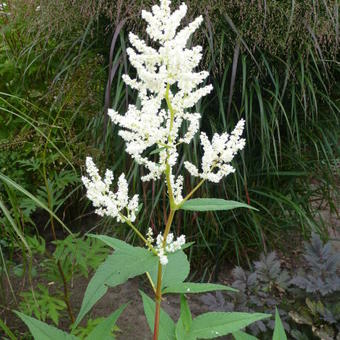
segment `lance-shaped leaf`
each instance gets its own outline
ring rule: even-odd
[[[181,294],[180,302],[181,304],[181,308],[180,317],[177,323],[176,328],[176,339],[179,340],[183,339],[188,340],[195,340],[195,337],[191,335],[190,334],[192,322],[192,318],[190,309],[187,300],[183,294]]]
[[[158,261],[158,257],[148,250],[138,247],[132,247],[127,250],[123,246],[113,254],[109,256],[103,264],[99,266],[95,274],[89,283],[85,293],[81,308],[74,325],[75,328],[85,315],[93,306],[107,291],[108,287],[114,287],[125,282],[130,278],[149,272],[155,268],[157,268]]]
[[[169,286],[163,290],[162,294],[171,293],[183,293],[187,294],[194,293],[201,293],[213,291],[232,291],[236,292],[239,290],[224,285],[207,283],[197,283],[187,282],[183,282],[173,285]]]
[[[112,333],[112,329],[116,322],[119,317],[124,310],[126,308],[127,304],[123,304],[119,309],[112,313],[112,314],[97,325],[86,338],[86,340],[112,340],[113,338]]]
[[[15,312],[22,321],[26,324],[29,329],[35,340],[79,340],[79,338],[75,336],[62,331],[56,328],[41,321],[16,311]]]
[[[190,334],[190,336],[200,339],[211,339],[232,333],[236,332],[254,322],[271,316],[267,314],[257,313],[248,313],[234,312],[230,313],[218,312],[210,312],[201,315],[195,318],[192,323]]]
[[[259,339],[255,337],[244,332],[240,331],[239,331],[237,332],[236,332],[232,334],[235,340],[257,340]]]
[[[132,250],[132,252],[135,247],[121,240],[105,235],[103,235],[87,234],[88,237],[96,238],[100,240],[106,244],[110,247],[116,250],[118,250],[124,252],[130,252],[128,251]]]
[[[176,340],[175,335],[175,325],[173,321],[169,315],[162,309],[160,311],[159,334],[159,339],[166,340]],[[154,329],[155,307],[155,302],[149,297],[144,293],[140,291],[142,297],[144,309],[148,324],[152,333],[153,333]]]
[[[286,336],[284,328],[280,318],[278,310],[276,308],[275,319],[275,327],[274,329],[273,340],[287,340],[287,336]]]
[[[220,199],[212,198],[199,198],[195,199],[192,199],[185,202],[179,207],[183,210],[196,211],[213,211],[226,210],[230,210],[238,208],[246,208],[250,209],[257,210],[257,209],[247,204],[235,201],[229,200]]]

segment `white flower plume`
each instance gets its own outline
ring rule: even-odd
[[[196,166],[189,162],[188,161],[184,162],[184,166],[192,176],[198,177],[217,183],[224,177],[236,170],[230,165],[230,163],[238,151],[243,149],[245,145],[245,139],[240,138],[244,128],[245,122],[242,118],[236,126],[230,136],[228,133],[218,134],[214,134],[211,144],[204,132],[201,133],[200,137],[204,152],[202,159],[202,172],[200,173]]]
[[[132,223],[135,219],[138,208],[138,195],[134,195],[130,200],[128,196],[128,184],[123,173],[118,180],[118,189],[116,193],[111,191],[110,187],[114,178],[112,171],[106,170],[104,180],[100,177],[99,172],[91,157],[86,157],[86,169],[89,177],[82,176],[82,180],[87,190],[87,197],[92,201],[93,205],[96,209],[96,213],[102,216],[106,215],[116,218],[118,222],[122,221],[120,214],[126,216]]]
[[[145,41],[130,33],[129,38],[132,48],[127,49],[130,62],[137,69],[137,79],[132,79],[127,75],[123,76],[125,83],[138,91],[141,105],[139,109],[134,105],[130,105],[125,115],[119,115],[114,109],[108,112],[113,122],[121,127],[119,134],[125,141],[127,146],[126,151],[140,164],[146,167],[150,172],[142,180],[158,179],[164,173],[167,161],[173,167],[178,157],[176,146],[180,143],[190,143],[199,127],[200,114],[185,111],[193,107],[201,98],[209,93],[212,89],[211,85],[198,88],[209,75],[207,71],[197,72],[193,71],[198,65],[202,56],[202,46],[196,46],[191,48],[187,47],[189,38],[200,25],[203,19],[201,15],[183,29],[178,30],[181,21],[187,11],[187,7],[183,2],[175,12],[171,13],[170,8],[171,1],[161,0],[159,5],[152,6],[152,12],[142,11],[142,17],[147,23],[147,32],[150,38],[158,45],[158,49],[147,45]],[[144,155],[146,150],[151,147],[155,147],[160,150],[157,161],[152,161]],[[183,137],[179,135],[184,120],[189,124],[187,130]],[[164,109],[166,97],[171,103],[171,108]]]

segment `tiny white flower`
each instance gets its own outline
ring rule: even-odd
[[[153,233],[152,227],[151,229],[149,226],[147,234],[147,241],[151,244],[154,242]]]

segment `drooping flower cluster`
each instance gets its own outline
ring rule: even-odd
[[[155,249],[162,265],[165,266],[168,262],[167,254],[176,252],[177,251],[181,249],[181,248],[185,243],[185,235],[183,235],[179,236],[175,241],[173,233],[169,233],[166,240],[165,246],[163,249],[163,244],[164,238],[162,234],[163,233],[161,233],[157,235]],[[151,228],[150,229],[149,227],[147,234],[147,239],[150,244],[154,243],[153,232]]]
[[[201,133],[200,138],[204,150],[204,154],[202,158],[202,171],[200,174],[197,167],[188,161],[184,162],[184,166],[192,176],[198,177],[217,183],[225,176],[236,171],[230,164],[236,153],[244,148],[245,144],[245,139],[241,138],[245,122],[242,118],[236,126],[231,135],[224,133],[220,135],[216,133],[214,135],[211,143],[204,132]]]
[[[140,164],[145,166],[150,172],[141,180],[159,179],[166,167],[166,162],[171,166],[175,165],[178,157],[176,146],[180,143],[189,143],[197,132],[199,127],[200,114],[185,111],[192,107],[204,96],[212,90],[212,85],[197,88],[207,77],[209,73],[205,71],[201,72],[194,72],[202,56],[202,46],[187,48],[188,41],[193,32],[197,29],[203,20],[201,16],[184,28],[177,31],[181,21],[187,11],[187,7],[183,2],[179,9],[170,14],[170,0],[160,0],[160,6],[156,5],[152,7],[152,12],[143,11],[142,16],[147,23],[147,33],[154,42],[159,45],[158,49],[149,46],[142,40],[132,33],[129,34],[129,40],[133,48],[128,48],[127,52],[131,63],[137,70],[137,79],[131,79],[128,75],[124,75],[123,80],[134,89],[138,90],[141,104],[139,109],[134,105],[130,105],[125,115],[119,115],[115,110],[109,110],[109,115],[114,123],[121,127],[119,134],[125,141],[127,146],[126,151]],[[152,146],[160,150],[157,161],[151,160],[142,153]],[[182,136],[178,135],[184,121],[188,123],[187,132]],[[162,105],[166,99],[171,103],[171,108],[164,109]]]
[[[126,216],[127,219],[132,222],[135,220],[138,207],[138,195],[134,195],[129,201],[128,192],[128,184],[123,173],[121,174],[118,180],[118,189],[115,193],[110,190],[110,187],[114,178],[112,171],[106,170],[104,179],[101,178],[98,170],[91,157],[86,157],[86,169],[89,177],[82,176],[82,180],[87,190],[87,196],[92,202],[96,209],[96,213],[102,216],[106,215],[116,218],[118,222],[123,221],[121,215]]]

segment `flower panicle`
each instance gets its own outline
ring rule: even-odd
[[[87,197],[91,200],[93,205],[96,209],[96,213],[102,216],[110,216],[114,218],[119,222],[121,222],[125,219],[133,222],[136,218],[136,214],[138,210],[138,195],[134,195],[130,200],[128,196],[128,184],[124,174],[119,175],[117,187],[118,187],[117,192],[113,192],[109,189],[113,182],[114,177],[111,170],[106,170],[104,179],[99,175],[99,171],[91,157],[86,157],[86,170],[89,177],[83,176],[82,179],[83,183],[87,190]],[[125,215],[125,218],[121,217]]]
[[[148,169],[149,173],[142,177],[143,181],[155,180],[160,178],[165,171],[167,162],[172,168],[178,159],[177,146],[182,143],[190,143],[199,128],[200,113],[187,112],[203,97],[210,93],[212,89],[212,85],[200,86],[210,74],[206,71],[196,72],[195,69],[198,65],[202,57],[202,46],[187,47],[190,36],[194,33],[203,21],[201,15],[184,28],[179,29],[180,24],[187,11],[187,6],[183,3],[172,14],[170,8],[171,1],[161,0],[159,5],[153,6],[151,11],[142,11],[142,17],[147,23],[147,34],[159,47],[152,47],[133,33],[128,34],[131,46],[126,50],[130,61],[137,72],[137,77],[133,80],[127,75],[123,75],[124,82],[132,88],[137,90],[141,105],[137,109],[136,105],[130,105],[124,116],[111,109],[108,113],[113,123],[120,126],[119,134],[124,140],[126,144],[126,150],[135,160],[139,164]],[[144,152],[151,147],[162,149],[158,154],[158,160],[150,159]],[[187,130],[181,137],[182,125],[187,122]],[[166,100],[170,101],[172,108],[163,109]],[[171,85],[177,89],[172,91]]]
[[[236,171],[230,164],[237,152],[243,149],[245,145],[245,139],[241,138],[244,129],[245,121],[241,119],[236,126],[230,135],[227,133],[220,134],[214,133],[211,143],[206,135],[203,131],[200,136],[201,143],[203,146],[204,153],[202,159],[202,172],[200,173],[197,167],[190,162],[186,161],[184,165],[187,171],[194,177],[198,177],[217,183],[224,177]]]

